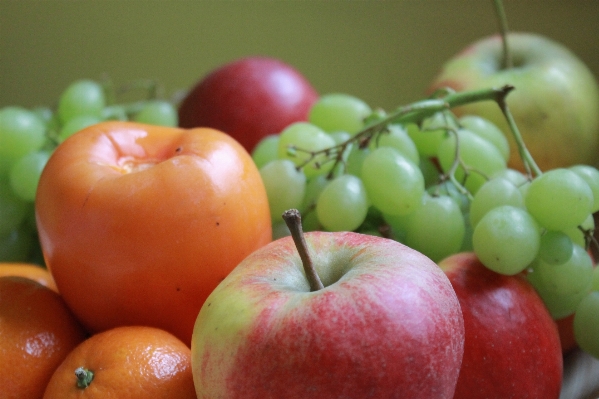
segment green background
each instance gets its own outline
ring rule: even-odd
[[[210,70],[226,62],[246,55],[265,55],[282,59],[300,70],[320,92],[346,92],[362,98],[372,106],[380,106],[387,109],[419,99],[445,60],[476,39],[497,32],[497,25],[492,0],[330,1],[72,1],[0,0],[0,106],[13,105],[32,106],[53,104],[67,84],[78,78],[99,78],[105,73],[118,85],[135,79],[146,78],[159,80],[168,95],[191,86]],[[511,29],[541,33],[568,46],[599,76],[599,0],[506,0],[504,4]]]

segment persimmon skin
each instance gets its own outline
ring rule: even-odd
[[[239,143],[220,131],[202,128],[192,129],[169,128],[126,122],[103,122],[80,131],[65,141],[54,152],[41,175],[36,200],[36,217],[44,258],[65,301],[89,331],[96,332],[122,325],[150,325],[167,330],[189,345],[195,319],[205,299],[221,280],[246,256],[273,239],[267,197],[260,175],[250,156]]]

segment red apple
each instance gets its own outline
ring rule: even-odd
[[[453,254],[439,263],[451,282],[461,304],[465,328],[465,343],[464,356],[454,398],[495,398],[500,399],[511,398],[550,399],[559,397],[562,380],[563,361],[559,335],[556,325],[538,294],[522,275],[508,276],[496,273],[488,269],[479,261],[474,253]]]
[[[291,66],[279,60],[265,57],[246,57],[224,65],[211,72],[192,88],[179,106],[179,125],[186,128],[199,127],[211,127],[226,132],[242,144],[247,151],[251,152],[257,143],[265,136],[278,133],[284,128],[294,122],[307,120],[309,111],[319,95],[304,76]]]
[[[350,232],[333,233],[318,231],[304,234],[317,273],[325,287],[312,292],[292,237],[285,237],[271,243],[250,255],[214,290],[198,314],[192,341],[192,366],[198,398],[312,398],[360,398],[452,398],[462,358],[463,324],[458,301],[446,276],[432,261],[423,255],[393,240]]]
[[[515,86],[515,90],[509,94],[506,100],[526,144],[537,164],[543,170],[583,163],[595,165],[599,163],[599,86],[595,77],[586,65],[574,54],[561,44],[542,36],[529,33],[511,33],[508,37],[508,44],[512,54],[513,66],[509,68],[502,68],[503,53],[501,37],[497,35],[477,41],[445,63],[430,87],[430,92],[443,87],[450,87],[458,91],[463,91],[502,86],[508,84]],[[458,115],[474,114],[487,118],[500,127],[508,137],[511,149],[510,167],[522,170],[523,165],[519,157],[515,141],[499,108],[494,102],[478,102],[454,109]]]

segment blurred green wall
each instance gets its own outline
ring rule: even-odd
[[[474,40],[498,31],[492,0],[328,1],[161,1],[138,0],[58,1],[0,0],[0,105],[51,105],[68,83],[78,78],[98,78],[105,72],[118,84],[141,78],[157,79],[170,92],[189,87],[210,70],[228,61],[247,55],[266,55],[282,59],[299,69],[321,93],[340,91],[359,96],[372,105],[389,109],[421,98],[425,89],[444,61]],[[536,31],[571,47],[599,77],[599,0],[504,0],[511,30]]]

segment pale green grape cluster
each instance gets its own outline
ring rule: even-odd
[[[0,262],[22,262],[43,263],[37,235],[34,213],[34,202],[38,183],[42,170],[57,145],[78,131],[105,120],[134,121],[156,125],[169,126],[177,126],[178,120],[176,106],[173,102],[154,98],[145,98],[138,101],[118,104],[108,99],[116,97],[110,90],[108,86],[94,80],[84,79],[72,82],[58,97],[56,107],[38,107],[29,109],[21,106],[7,106],[0,109]]]
[[[575,313],[577,338],[582,348],[599,357],[599,274],[594,267],[588,248],[595,227],[593,214],[599,210],[599,170],[586,164],[527,174],[508,168],[509,148],[507,139],[498,127],[486,119],[471,115],[457,117],[449,110],[432,112],[418,120],[396,121],[381,110],[373,110],[358,98],[345,94],[323,95],[315,104],[307,121],[294,124],[262,140],[251,154],[262,173],[268,194],[276,236],[289,234],[281,225],[281,213],[287,208],[298,208],[303,216],[304,230],[353,231],[382,236],[399,241],[437,261],[461,251],[473,251],[486,267],[498,273],[508,275],[525,274],[546,304],[553,317],[559,319]],[[275,172],[285,162],[285,171]]]

